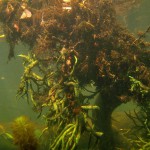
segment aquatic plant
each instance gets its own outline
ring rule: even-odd
[[[112,3],[108,1],[98,0],[91,1],[73,0],[67,3],[60,0],[36,2],[10,0],[12,1],[1,1],[0,12],[1,13],[0,20],[3,24],[3,27],[6,39],[10,45],[9,60],[14,56],[14,47],[20,40],[23,44],[27,44],[31,50],[28,55],[19,55],[24,61],[24,69],[17,95],[17,97],[26,97],[28,101],[32,102],[34,110],[38,112],[40,117],[44,109],[48,109],[47,113],[43,115],[47,122],[47,127],[44,129],[48,131],[55,126],[56,130],[53,135],[49,133],[49,149],[73,149],[77,148],[80,138],[85,131],[98,139],[99,143],[95,140],[99,147],[104,150],[108,148],[113,149],[116,147],[113,138],[113,133],[111,125],[111,115],[114,109],[121,104],[133,99],[140,103],[141,97],[144,102],[143,92],[149,98],[150,76],[150,58],[149,43],[144,41],[144,36],[149,33],[149,27],[143,34],[136,38],[118,23],[116,19],[116,14]],[[100,92],[101,98],[97,101],[97,105],[91,105],[91,99]],[[92,82],[96,88],[95,92],[90,91],[85,87]],[[97,111],[96,116],[89,116],[89,110]],[[83,94],[83,89],[89,92],[88,96]]]
[[[6,130],[3,125],[0,124],[0,137],[1,137],[7,140],[12,141],[13,141],[13,137],[10,133],[6,132]]]
[[[150,93],[150,87],[143,85],[140,81],[135,79],[136,78],[130,77],[131,82],[132,82],[130,91],[134,92],[134,95],[140,97],[138,105],[139,109],[137,112],[135,110],[133,114],[129,113],[126,113],[128,117],[132,120],[134,125],[132,130],[130,132],[132,136],[134,134],[133,140],[131,137],[130,139],[131,143],[135,145],[136,148],[141,150],[145,150],[150,148],[150,139],[149,141],[150,135],[150,115],[149,117],[150,109],[149,95]]]
[[[16,118],[12,124],[12,132],[13,140],[14,144],[18,146],[20,150],[37,150],[38,146],[38,141],[34,134],[35,126],[27,117],[23,116]]]
[[[78,81],[71,78],[57,82],[54,80],[58,74],[51,72],[44,67],[40,69],[40,75],[39,75],[33,71],[35,67],[41,68],[42,63],[39,59],[37,62],[33,56],[19,55],[21,57],[25,59],[26,64],[24,74],[22,77],[20,86],[18,91],[18,95],[22,96],[26,95],[28,99],[28,95],[30,92],[30,98],[33,104],[33,107],[35,111],[39,112],[39,116],[41,115],[41,111],[45,108],[49,108],[49,112],[44,116],[48,124],[48,128],[45,129],[51,131],[51,127],[55,126],[55,131],[53,134],[49,133],[50,139],[50,149],[58,149],[61,145],[62,149],[74,149],[77,145],[79,141],[81,135],[84,130],[91,132],[94,136],[98,137],[102,135],[102,132],[97,131],[93,125],[88,123],[90,118],[88,114],[88,110],[99,110],[99,106],[89,105],[85,104],[84,100],[89,98],[82,95],[80,90]],[[34,81],[34,90],[32,85]],[[92,97],[96,94],[94,93],[91,97]],[[37,91],[33,91],[36,89],[37,87]],[[73,73],[73,69],[71,72]],[[40,100],[39,98],[40,95]]]

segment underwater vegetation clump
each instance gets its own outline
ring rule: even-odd
[[[39,2],[9,0],[7,1],[1,1],[0,12],[1,13],[0,20],[3,24],[3,28],[6,39],[10,46],[8,59],[14,58],[14,50],[16,43],[21,42],[29,46],[31,50],[28,55],[19,54],[24,61],[24,72],[22,76],[17,95],[18,98],[25,97],[32,102],[34,110],[39,113],[38,117],[43,116],[47,122],[47,126],[46,130],[50,132],[53,127],[56,129],[54,134],[49,134],[48,141],[48,149],[74,150],[78,148],[78,144],[84,132],[90,133],[87,148],[94,147],[91,144],[91,139],[96,139],[97,149],[104,149],[114,150],[117,146],[113,138],[113,131],[111,125],[111,114],[116,107],[133,99],[140,105],[146,100],[149,102],[150,94],[150,53],[149,47],[150,43],[144,41],[144,37],[150,32],[150,26],[138,37],[135,37],[124,28],[117,22],[115,9],[112,2],[100,0],[77,0],[71,1],[51,0]],[[91,101],[99,92],[101,97],[96,105],[91,105]],[[96,88],[96,92],[88,91],[87,86],[92,83]],[[96,116],[89,116],[89,111],[96,111]],[[83,90],[89,92],[88,96],[83,94]],[[42,114],[44,109],[48,110],[46,114]]]
[[[146,150],[150,149],[150,114],[150,107],[149,96],[149,92],[150,88],[148,87],[144,87],[144,85],[139,81],[133,78],[131,78],[131,79],[133,83],[131,89],[131,90],[135,92],[139,92],[141,93],[144,100],[143,100],[138,104],[139,108],[139,111],[134,111],[134,115],[130,113],[127,113],[127,116],[132,120],[134,125],[132,130],[130,132],[135,135],[134,138],[130,138],[131,142],[135,145],[136,149],[145,150]]]
[[[132,120],[134,125],[132,130],[127,134],[128,138],[132,144],[137,149],[143,150],[147,150],[150,149],[150,121],[149,112],[150,114],[149,108],[148,110],[146,105],[146,108],[141,108],[139,112],[136,112],[135,110],[134,114],[131,115],[131,113],[127,113],[127,116]]]
[[[27,117],[23,116],[17,118],[13,121],[12,126],[12,131],[13,141],[16,146],[21,150],[37,150],[38,146],[38,141],[36,137],[34,132],[35,130],[35,126]]]

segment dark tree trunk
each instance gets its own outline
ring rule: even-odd
[[[113,133],[111,119],[112,112],[114,111],[116,107],[117,107],[122,103],[116,98],[114,98],[107,94],[104,94],[98,97],[100,98],[96,100],[96,104],[99,105],[100,109],[100,111],[96,112],[93,117],[97,119],[96,120],[95,122],[97,129],[98,127],[98,130],[103,132],[103,134],[100,139],[99,146],[99,150],[114,150],[115,148],[115,142],[113,138]]]

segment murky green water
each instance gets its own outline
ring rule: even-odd
[[[18,102],[16,99],[16,94],[20,80],[20,78],[23,72],[22,62],[17,55],[18,54],[22,53],[22,51],[25,51],[26,47],[19,45],[16,48],[16,58],[7,63],[8,47],[8,46],[5,41],[5,40],[0,39],[0,125],[2,125],[8,129],[10,128],[9,123],[13,121],[16,117],[24,115],[29,117],[32,120],[36,122],[40,122],[41,121],[37,119],[37,114],[35,114],[32,110],[31,106],[25,101],[27,100],[20,99]],[[150,0],[143,0],[141,6],[137,8],[132,9],[128,14],[125,19],[126,23],[125,25],[127,26],[129,30],[135,34],[138,30],[146,30],[147,28],[150,24]],[[124,110],[125,111],[131,110],[132,111],[137,106],[135,104],[130,102],[131,103],[123,104],[118,108],[116,110],[113,117],[118,117],[118,119],[121,119],[120,114],[122,114]],[[12,150],[17,148],[13,147],[8,141],[4,139],[0,139],[0,150]],[[150,36],[145,39],[150,40]],[[126,122],[123,123],[126,124]]]
[[[15,118],[20,115],[26,115],[30,117],[32,120],[35,116],[35,115],[31,109],[30,105],[27,104],[26,100],[21,99],[19,100],[20,101],[16,100],[16,95],[21,76],[23,72],[22,62],[18,56],[17,55],[26,49],[24,46],[20,45],[16,47],[16,58],[11,60],[12,61],[7,62],[8,48],[9,50],[8,46],[5,41],[1,41],[0,44],[0,57],[1,55],[0,64],[0,106],[0,122],[2,122],[2,123],[11,121]]]

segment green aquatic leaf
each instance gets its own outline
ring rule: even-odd
[[[9,140],[13,140],[14,139],[13,136],[9,133],[5,133],[6,138]]]
[[[103,132],[95,132],[95,135],[99,137],[103,135]]]
[[[4,38],[5,36],[3,33],[1,36],[0,34],[0,38]]]

